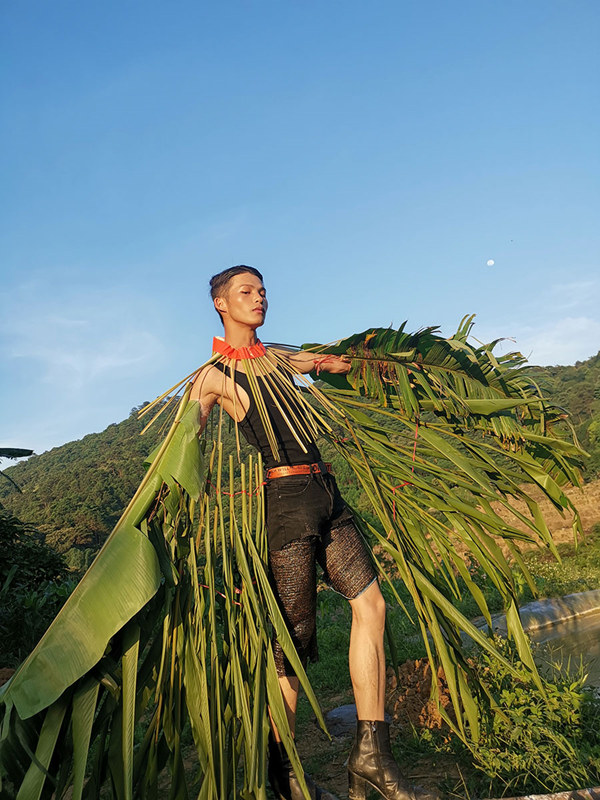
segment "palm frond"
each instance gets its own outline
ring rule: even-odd
[[[460,575],[486,618],[491,619],[483,596],[468,576],[461,553],[479,563],[503,597],[507,610],[508,628],[517,645],[522,661],[530,667],[533,680],[540,683],[517,612],[516,593],[511,569],[496,540],[504,540],[519,559],[518,541],[538,542],[556,552],[552,537],[538,505],[526,487],[534,482],[561,512],[571,514],[576,531],[581,528],[577,511],[561,488],[569,483],[579,485],[583,453],[572,437],[562,410],[554,407],[527,376],[523,356],[515,353],[496,358],[491,344],[473,347],[466,342],[473,320],[465,318],[455,336],[444,340],[432,327],[411,335],[401,330],[373,329],[328,346],[308,345],[308,349],[352,358],[352,368],[347,376],[319,374],[320,386],[309,389],[323,409],[335,406],[339,435],[329,440],[350,464],[382,528],[369,530],[395,562],[395,568],[410,592],[425,634],[432,635],[435,649],[431,656],[435,664],[465,676],[448,682],[460,728],[473,727],[473,697],[459,632],[468,633],[479,645],[492,652],[493,641],[480,637],[451,604],[458,591],[455,575]],[[510,512],[513,521],[507,521],[493,509],[496,502]],[[525,501],[530,516],[523,515],[514,502]],[[415,435],[419,438],[416,452],[411,444]]]

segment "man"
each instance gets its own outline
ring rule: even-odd
[[[224,327],[224,339],[215,341],[215,349],[234,361],[234,372],[219,362],[205,368],[194,382],[191,399],[199,401],[202,429],[214,404],[219,404],[239,425],[247,439],[260,450],[266,470],[267,533],[269,545],[269,565],[276,594],[302,663],[316,659],[315,617],[316,613],[315,562],[320,564],[330,585],[348,599],[352,610],[349,664],[358,717],[357,735],[348,763],[351,800],[364,799],[367,782],[387,800],[426,800],[433,795],[405,783],[389,747],[389,726],[384,722],[385,672],[384,644],[385,604],[366,548],[333,478],[322,461],[313,436],[304,435],[304,440],[294,434],[280,404],[266,391],[262,392],[269,421],[265,423],[264,409],[256,408],[255,391],[240,364],[242,358],[260,357],[265,351],[255,333],[264,323],[268,305],[261,273],[243,264],[223,271],[211,279],[211,296]],[[300,800],[303,795],[275,727],[269,749],[269,780],[278,798]],[[351,367],[347,360],[333,356],[275,351],[294,373],[308,373],[316,368],[333,373],[347,373]],[[273,652],[292,733],[294,729],[299,682],[276,641]],[[305,776],[313,798],[332,798]],[[288,409],[292,418],[298,408]],[[273,449],[273,436],[276,441],[276,454]]]

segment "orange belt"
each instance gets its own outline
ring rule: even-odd
[[[318,463],[289,466],[283,466],[271,468],[266,471],[266,478],[271,479],[294,475],[302,475],[315,474],[332,471],[332,467],[331,463],[316,462]]]

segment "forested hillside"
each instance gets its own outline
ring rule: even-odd
[[[600,353],[582,362],[576,362],[574,366],[537,367],[532,370],[532,374],[543,388],[547,396],[552,398],[554,402],[567,410],[581,445],[591,456],[586,468],[585,479],[590,480],[600,474]]]
[[[0,476],[0,503],[25,523],[31,524],[46,535],[46,542],[65,554],[72,567],[84,568],[104,541],[143,477],[143,461],[160,440],[159,425],[140,436],[143,425],[137,418],[137,409],[133,409],[129,417],[120,423],[110,425],[103,433],[92,434],[4,470],[21,487],[21,493]],[[600,353],[586,361],[565,367],[532,368],[532,373],[550,398],[567,410],[582,445],[591,455],[586,471],[587,480],[600,474]],[[348,467],[324,447],[323,458],[333,461],[338,480],[349,503],[362,507],[361,494]],[[232,430],[227,430],[225,447],[233,453],[235,446]]]
[[[91,555],[99,549],[137,487],[143,475],[143,461],[159,440],[158,430],[152,429],[140,437],[142,425],[137,418],[137,409],[133,409],[129,417],[118,424],[111,424],[101,433],[89,435],[31,458],[5,470],[20,488],[20,493],[7,481],[0,478],[0,502],[21,520],[46,535],[46,542],[61,552],[71,551],[68,558],[72,566],[83,567],[89,562]]]

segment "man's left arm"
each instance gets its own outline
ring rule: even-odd
[[[312,353],[305,351],[299,352],[287,355],[290,364],[300,373],[305,374],[316,370],[317,374],[324,372],[335,374],[346,374],[350,371],[351,365],[350,360],[346,358],[331,354],[326,354]]]

